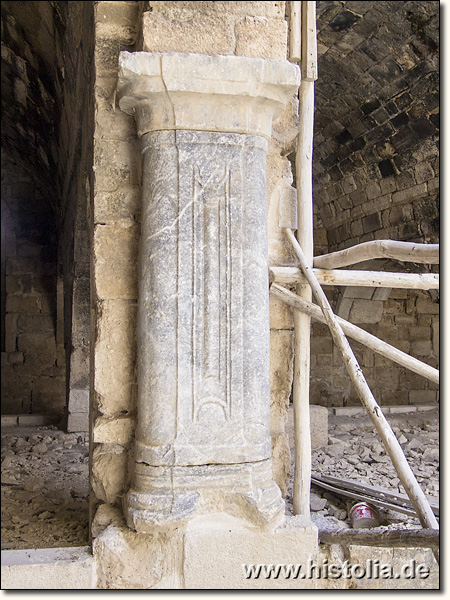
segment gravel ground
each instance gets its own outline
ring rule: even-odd
[[[373,426],[370,419],[365,413],[352,416],[329,415],[328,445],[314,450],[312,454],[312,473],[318,477],[324,475],[351,480],[360,484],[367,484],[385,489],[394,493],[405,493],[404,489],[378,435]],[[427,411],[387,415],[388,420],[422,489],[430,501],[439,502],[439,409]],[[347,500],[312,485],[311,504],[312,518],[320,528],[333,527],[350,527],[351,523],[348,514],[350,508],[356,501],[349,504]],[[388,528],[408,527],[415,528],[420,526],[419,519],[396,512],[381,510],[380,515],[380,525]],[[287,511],[292,514],[292,480],[287,495]],[[291,452],[293,456],[293,442],[291,434]]]
[[[88,541],[88,446],[85,437],[65,433],[52,426],[35,428],[29,427],[2,427],[2,472],[1,481],[2,549],[44,548],[85,545]],[[339,477],[384,488],[390,491],[404,493],[403,488],[377,434],[367,416],[363,414],[354,416],[329,415],[329,445],[312,451],[312,475]],[[431,411],[389,415],[388,419],[422,488],[430,499],[438,500],[439,494],[439,414],[437,409]],[[321,528],[351,527],[348,515],[349,506],[345,500],[313,486],[311,497],[312,520]],[[395,512],[381,512],[381,527],[420,527],[418,519]],[[286,500],[287,512],[292,514],[292,482]]]
[[[48,427],[2,427],[1,519],[2,535],[1,549],[18,549],[81,546],[88,542],[88,464],[89,448],[83,437],[59,431],[55,426]]]

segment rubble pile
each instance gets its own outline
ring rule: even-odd
[[[394,493],[406,494],[379,436],[375,430],[369,417],[364,413],[349,416],[329,415],[328,445],[312,450],[312,475],[318,477],[323,475],[350,480],[360,484],[366,484],[379,487]],[[439,414],[438,409],[424,411],[388,415],[388,420],[422,489],[431,502],[439,500]],[[351,505],[356,502],[324,490],[312,485],[310,506],[313,520],[320,527],[326,526],[324,518],[331,519],[328,524],[334,523],[334,527],[351,527],[349,512]],[[393,525],[401,523],[403,526],[420,527],[419,519],[398,512],[381,510],[380,515],[381,525]],[[287,510],[292,514],[292,477],[287,496]],[[293,445],[291,441],[291,452],[293,457]]]
[[[88,538],[88,472],[89,450],[87,441],[84,436],[64,433],[53,426],[47,427],[2,427],[2,438],[1,505],[2,549],[19,549],[76,546],[86,545]]]
[[[89,449],[86,436],[65,433],[52,426],[42,427],[3,427],[2,432],[2,472],[1,479],[2,549],[17,549],[74,546],[82,546],[88,542],[88,475]],[[363,413],[350,416],[329,415],[328,445],[312,451],[312,476],[331,476],[380,487],[395,493],[405,493],[403,488],[378,436],[367,416]],[[422,488],[431,501],[439,498],[439,414],[437,408],[429,411],[389,415],[389,421]],[[312,485],[311,496],[312,519],[320,529],[343,527],[351,527],[349,512],[351,501]],[[381,527],[420,527],[418,519],[398,512],[381,510]],[[292,477],[286,500],[286,511],[292,515]],[[291,433],[291,446],[293,455],[293,438]]]

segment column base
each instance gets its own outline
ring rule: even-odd
[[[216,512],[224,512],[260,527],[278,525],[284,518],[285,505],[278,487],[272,480],[272,470],[271,459],[254,463],[220,465],[153,467],[137,462],[134,485],[125,498],[124,512],[128,526],[140,533],[155,533],[155,528],[175,526],[177,527],[196,516]]]

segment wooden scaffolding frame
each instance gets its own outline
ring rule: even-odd
[[[439,526],[434,513],[415,477],[397,439],[370,390],[345,334],[350,336],[401,365],[435,382],[439,382],[439,371],[402,352],[334,314],[321,285],[342,285],[380,287],[398,287],[414,289],[435,289],[439,287],[439,276],[434,274],[387,273],[355,270],[337,271],[339,267],[351,265],[370,259],[387,257],[403,261],[434,264],[439,263],[439,246],[435,244],[414,244],[389,240],[383,240],[361,244],[345,250],[313,258],[313,217],[312,162],[314,108],[314,83],[317,78],[316,2],[307,1],[290,1],[289,44],[290,61],[300,64],[302,78],[299,93],[299,127],[296,152],[297,222],[293,228],[283,227],[299,262],[298,268],[272,267],[269,274],[272,294],[294,308],[294,370],[293,393],[295,453],[293,496],[294,514],[310,516],[311,452],[309,398],[310,362],[310,326],[311,317],[328,325],[334,342],[341,351],[346,368],[364,406],[381,438],[423,529],[438,530]],[[292,293],[280,284],[295,284],[297,293]],[[438,561],[438,552],[435,546],[433,551]],[[313,294],[318,306],[311,303]]]

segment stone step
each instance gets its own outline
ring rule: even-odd
[[[14,589],[96,589],[96,581],[94,563],[90,547],[84,547],[13,550],[1,551],[1,586],[3,590]]]

